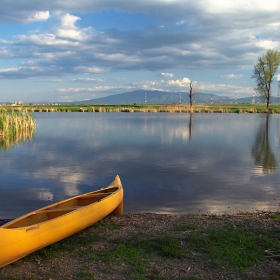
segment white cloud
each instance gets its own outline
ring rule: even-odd
[[[20,68],[12,67],[8,68],[4,68],[0,69],[0,73],[13,72],[17,72],[21,69]]]
[[[75,27],[76,29],[75,24],[76,21],[81,19],[82,18],[72,15],[71,16],[68,12],[68,14],[62,16],[61,19],[61,26],[66,29],[69,28],[74,29]]]
[[[161,73],[161,76],[168,78],[173,78],[174,76],[174,74],[170,73]]]
[[[106,91],[118,88],[115,86],[96,86],[98,87],[88,88],[60,88],[56,90],[59,92],[91,92],[102,91]]]
[[[256,46],[261,48],[264,49],[275,49],[280,47],[280,45],[279,41],[277,42],[270,40],[259,40],[257,41],[256,42]]]
[[[91,78],[76,78],[78,79],[73,79],[73,81],[78,82],[105,82],[101,79]]]
[[[75,68],[78,72],[87,73],[102,73],[107,72],[105,71],[107,70],[96,67],[89,67],[83,66],[79,66]]]
[[[269,2],[265,2],[261,0],[248,0],[245,2],[241,0],[234,1],[230,0],[218,1],[220,0],[205,0],[204,3],[205,9],[212,13],[216,14],[223,13],[235,13],[240,12],[238,13],[246,12],[251,13],[253,12],[262,10],[263,11],[268,11],[272,12],[278,9],[280,5],[278,0],[270,0]],[[202,0],[199,0],[200,4],[201,4]]]
[[[43,2],[14,0],[12,6],[0,1],[0,20],[4,22],[27,23],[6,36],[0,34],[0,56],[3,60],[1,72],[1,79],[56,78],[72,75],[80,75],[66,79],[70,82],[88,82],[101,83],[105,80],[110,82],[107,89],[117,90],[131,85],[147,89],[178,90],[189,87],[189,78],[174,79],[174,76],[183,77],[183,73],[198,80],[213,91],[222,92],[222,88],[232,92],[239,91],[247,92],[246,86],[240,86],[240,82],[250,84],[253,66],[258,56],[269,48],[280,48],[279,22],[280,4],[279,0],[272,0],[267,3],[259,0],[237,1],[227,0],[222,1],[216,0],[181,0],[167,1],[163,0],[147,1],[137,0],[129,2],[122,0],[109,3],[103,0],[59,1],[51,0]],[[232,83],[239,83],[240,88],[236,87],[219,84],[221,78],[228,79]],[[147,81],[140,76],[145,72],[146,77],[154,73],[155,81]],[[95,75],[97,80],[84,78],[81,76],[88,74]],[[116,79],[117,75],[119,80],[126,78],[126,86]],[[214,80],[212,86],[203,81],[210,81],[210,76]],[[108,15],[112,16],[112,20],[106,21]],[[26,60],[33,61],[33,64],[26,64]],[[66,85],[74,90],[75,85]],[[60,85],[59,89],[64,89],[65,85]],[[244,74],[243,70],[252,71]],[[105,76],[110,74],[110,80]],[[165,82],[163,78],[171,80]]]
[[[188,22],[186,20],[182,20],[178,22],[177,21],[176,25],[181,25],[185,23],[186,22]]]
[[[186,78],[174,80],[170,80],[168,81],[168,85],[175,85],[181,87],[189,87],[190,83],[190,79],[185,77]]]
[[[219,84],[203,82],[200,82],[199,85],[199,91],[206,92],[214,92],[218,94],[226,95],[231,94],[235,94],[238,96],[244,96],[244,94],[246,94],[251,95],[252,91],[252,88],[236,85]]]
[[[49,19],[50,15],[49,11],[38,11],[40,12],[35,12],[28,17],[27,21],[30,22],[40,21],[44,21]]]
[[[228,75],[224,75],[220,76],[223,78],[230,79],[235,79],[243,77],[243,75],[239,74],[238,75],[234,74],[226,74]]]
[[[87,34],[90,29],[91,28],[86,28],[82,29],[75,26],[76,21],[81,20],[81,18],[73,15],[67,14],[63,15],[59,14],[61,23],[61,25],[55,32],[56,36],[60,37],[65,38],[80,40],[85,40],[88,38],[88,34]]]

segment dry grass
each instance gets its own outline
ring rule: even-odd
[[[6,148],[12,145],[16,144],[20,141],[24,141],[28,140],[32,137],[35,130],[36,126],[33,116],[25,112],[10,112],[0,111],[0,148]]]

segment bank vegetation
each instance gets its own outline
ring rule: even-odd
[[[267,113],[265,112],[274,113],[280,113],[280,104],[271,104],[268,112],[265,104],[193,104],[191,109],[189,104],[145,104],[123,105],[92,104],[74,105],[49,105],[31,105],[1,106],[8,112],[89,112],[93,113],[98,112],[134,112],[155,113],[159,112],[172,113],[191,113],[189,112],[198,113]]]
[[[0,112],[0,149],[6,149],[12,145],[16,145],[20,141],[25,141],[31,139],[35,130],[36,126],[33,116],[25,111],[19,112],[12,110],[3,110],[3,108]]]

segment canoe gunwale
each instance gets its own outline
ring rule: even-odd
[[[123,210],[123,188],[118,174],[112,183],[107,187],[88,193],[76,196],[48,206],[41,208],[0,226],[0,268],[21,258],[33,252],[56,242],[82,230],[87,227],[95,223],[110,214],[122,214]],[[84,205],[71,206],[71,200],[78,200],[82,199],[82,203],[87,203],[83,198],[95,201]],[[40,220],[41,215],[53,215],[57,217],[47,219],[44,221]],[[70,202],[68,207],[61,207],[64,202]],[[32,215],[36,218],[29,223],[29,216],[32,220]],[[103,198],[95,200],[95,198],[99,198],[100,194],[103,195]],[[109,189],[115,189],[110,193]],[[59,211],[64,214],[59,215]],[[34,222],[37,218],[39,222]]]
[[[40,225],[46,223],[64,216],[69,215],[77,211],[80,211],[84,209],[89,208],[93,205],[101,202],[107,199],[112,196],[116,195],[122,188],[122,184],[118,174],[114,180],[109,186],[90,192],[72,197],[66,199],[52,204],[36,210],[28,213],[9,222],[1,226],[0,227],[0,231],[2,228],[8,230],[25,229],[29,227],[33,227],[35,225]],[[45,213],[51,213],[53,212],[65,212],[67,213],[57,216],[59,217],[44,220],[40,222],[34,223],[27,225],[16,227],[12,225],[21,221],[37,214],[37,215]],[[95,201],[91,203],[82,205],[72,205],[65,207],[62,205],[75,200],[85,200],[93,198],[100,198]],[[114,188],[114,192],[104,192],[109,190]]]

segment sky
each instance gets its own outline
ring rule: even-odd
[[[189,83],[193,80],[197,92],[221,95],[238,98],[252,96],[255,82],[251,77],[258,57],[269,49],[280,49],[280,0],[274,0],[195,0],[117,0],[50,0],[46,1],[0,0],[0,77],[1,95],[0,102],[63,102],[87,100],[140,89],[186,92],[189,90]],[[279,70],[273,80],[272,95],[278,95]]]

